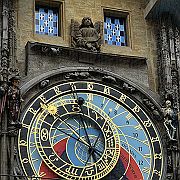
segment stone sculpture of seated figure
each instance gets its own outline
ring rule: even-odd
[[[80,48],[85,49],[87,50],[97,52],[95,51],[100,51],[100,34],[98,30],[99,27],[100,29],[100,24],[99,26],[96,22],[96,29],[94,26],[90,17],[84,17],[82,20],[82,24],[78,27],[80,28],[75,27],[79,23],[74,23],[72,37],[73,35],[73,42],[74,46]]]

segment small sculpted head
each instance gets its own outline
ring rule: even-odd
[[[84,17],[82,20],[81,28],[86,27],[90,27],[94,28],[92,21],[90,17]]]
[[[171,101],[170,100],[166,100],[166,107],[171,107]]]
[[[18,87],[20,83],[20,77],[16,76],[15,76],[11,78],[10,81],[12,86]]]

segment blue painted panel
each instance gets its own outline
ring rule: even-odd
[[[105,16],[104,29],[104,35],[105,43],[110,45],[125,46],[126,46],[126,41],[125,43],[126,36],[125,23],[126,19],[125,18],[109,17]],[[112,39],[111,36],[111,35],[113,35]],[[108,39],[106,38],[109,37]]]
[[[37,34],[41,34],[54,36],[58,36],[58,18],[59,14],[58,13],[58,9],[47,7],[42,6],[44,7],[37,6],[36,8],[35,17],[35,31]],[[41,27],[38,26],[41,25]]]

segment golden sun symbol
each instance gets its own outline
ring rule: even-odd
[[[57,107],[54,105],[49,105],[47,109],[48,111],[51,115],[55,115],[57,112]]]

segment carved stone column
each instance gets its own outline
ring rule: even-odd
[[[2,17],[2,32],[1,55],[1,67],[2,83],[4,87],[7,87],[8,78],[9,58],[8,38],[8,26],[9,8],[9,2],[8,0],[4,0],[3,2]],[[7,134],[7,112],[6,110],[2,112],[1,117],[1,146],[0,148],[1,152],[0,157],[1,155],[1,164],[0,168],[1,180],[6,180],[9,178],[6,176],[8,173],[8,160],[7,162],[8,156],[8,148],[7,143],[8,139]],[[3,96],[1,100],[6,101],[5,98],[5,96]]]
[[[2,30],[2,21],[0,21],[0,49],[1,51],[1,47],[2,41],[1,43],[2,36],[1,38]],[[0,3],[0,16],[1,18],[3,8],[2,7],[3,5],[1,0]],[[0,54],[0,60],[1,58],[1,52]]]
[[[159,32],[158,37],[159,41],[158,48],[158,52],[159,56],[158,61],[159,86],[159,92],[161,96],[162,103],[163,107],[164,105],[167,100],[171,101],[172,105],[173,112],[174,112],[172,120],[172,128],[176,128],[175,134],[174,137],[168,137],[167,144],[167,157],[168,161],[167,165],[168,179],[172,179],[175,180],[177,177],[178,179],[177,174],[179,166],[179,158],[180,137],[178,116],[180,109],[180,99],[179,101],[180,95],[179,83],[180,67],[180,59],[179,34],[179,30],[174,23],[174,18],[168,14],[163,14],[160,20]],[[171,131],[169,130],[166,128],[167,131]]]
[[[17,75],[18,71],[16,69],[16,45],[15,22],[15,13],[14,9],[16,0],[2,0],[0,6],[0,8],[2,4],[2,12],[0,9],[1,14],[0,15],[2,20],[0,24],[1,30],[1,39],[0,37],[1,43],[0,49],[1,51],[1,59],[0,76],[1,74],[0,83],[0,159],[1,163],[0,168],[0,179],[3,180],[14,180],[13,174],[14,170],[14,166],[15,158],[14,156],[15,142],[16,137],[18,128],[9,124],[9,112],[7,106],[7,99],[10,85],[9,80],[11,77]]]
[[[9,68],[10,74],[18,75],[19,74],[19,70],[17,68],[17,58],[16,54],[17,48],[16,31],[16,19],[17,5],[17,1],[15,0],[10,0],[9,7],[9,27],[8,25],[9,31],[9,61],[10,63]]]
[[[1,54],[1,64],[2,72],[1,70],[2,80],[3,82],[7,82],[8,81],[8,77],[9,73],[8,74],[9,62],[9,49],[8,45],[9,41],[8,36],[8,26],[9,10],[9,2],[8,0],[4,0],[3,3],[2,20],[2,37]]]

